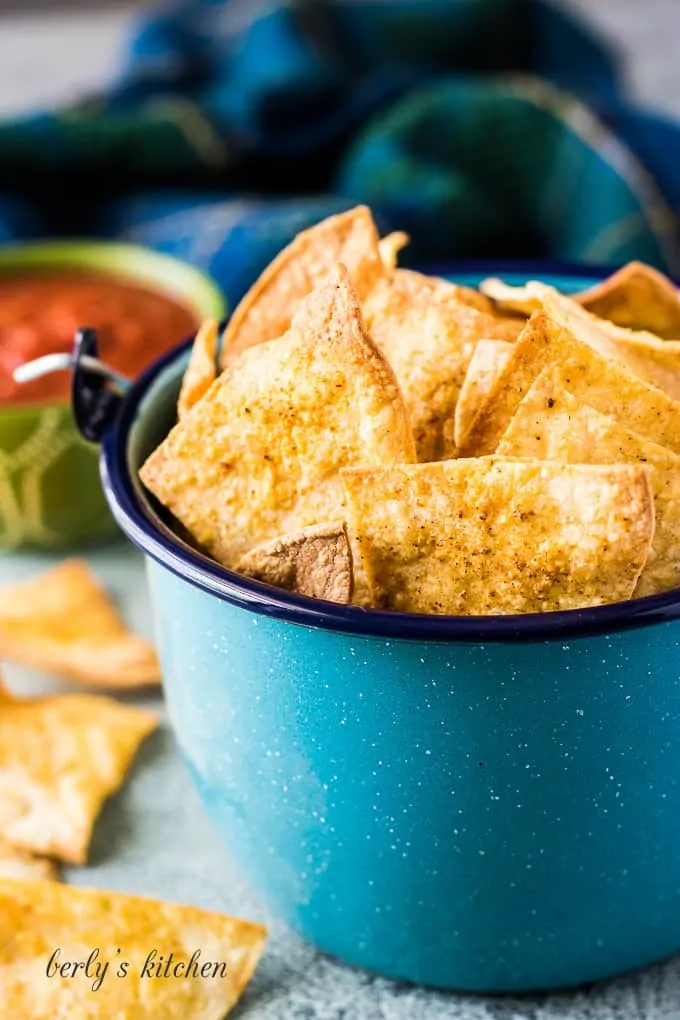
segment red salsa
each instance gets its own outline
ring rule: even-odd
[[[150,362],[195,331],[199,320],[191,310],[161,293],[119,278],[77,270],[45,270],[0,275],[0,404],[14,404],[65,399],[69,396],[70,372],[58,372],[26,384],[17,384],[12,377],[14,368],[46,353],[71,352],[75,331],[80,327],[94,327],[100,336],[100,357],[129,378],[138,375]]]

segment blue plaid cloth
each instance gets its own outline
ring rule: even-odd
[[[371,205],[383,229],[402,228],[414,239],[403,260],[545,257],[611,263],[637,258],[679,273],[680,131],[672,124],[632,109],[623,96],[616,62],[587,31],[551,6],[532,0],[333,0],[186,0],[140,19],[132,27],[123,73],[113,90],[69,108],[0,124],[0,239],[77,234],[129,239],[178,255],[211,272],[235,302],[255,276],[296,232],[322,217],[363,201]]]

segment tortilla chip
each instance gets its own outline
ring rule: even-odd
[[[343,496],[338,470],[353,463],[379,466],[415,459],[413,437],[402,397],[392,370],[365,332],[354,289],[346,269],[339,267],[334,282],[316,290],[300,311],[287,336],[250,349],[224,371],[188,417],[182,419],[140,470],[142,481],[212,556],[231,567],[254,546],[314,524],[342,519]]]
[[[675,399],[680,399],[680,343],[661,340],[649,333],[628,330],[593,316],[572,299],[561,294],[553,288],[544,288],[543,297],[544,310],[559,324],[571,331],[576,338],[588,344],[605,356],[616,357],[633,372],[645,381],[666,391]]]
[[[539,612],[579,608],[630,599],[646,561],[654,531],[654,509],[647,469],[639,465],[591,466],[480,458],[377,470],[344,470],[353,545],[364,563],[375,606],[406,612],[472,615]]]
[[[148,642],[129,632],[107,594],[82,560],[70,559],[34,578],[0,589],[0,656],[26,666],[46,671],[77,682],[111,688],[128,688],[159,683],[160,667],[155,651]]]
[[[220,364],[224,367],[249,347],[283,336],[303,302],[313,290],[334,278],[338,262],[346,266],[361,299],[366,296],[385,269],[380,253],[378,233],[370,211],[366,206],[359,206],[351,210],[331,217],[300,233],[270,264],[235,309],[223,334]]]
[[[222,1020],[242,995],[255,970],[263,950],[267,932],[264,926],[193,907],[161,902],[145,898],[51,883],[2,880],[0,884],[0,1000],[7,1020],[54,1020],[58,1017],[85,1020]],[[63,964],[86,963],[90,959],[90,967],[61,971]]]
[[[455,406],[454,425],[454,440],[457,448],[463,448],[466,444],[468,435],[473,422],[495,382],[499,377],[507,364],[514,346],[509,342],[501,340],[480,340],[475,348],[470,362]]]
[[[569,463],[596,464],[642,463],[648,466],[655,507],[655,532],[648,559],[637,585],[635,596],[643,596],[680,586],[680,457],[664,447],[644,439],[621,424],[595,410],[554,383],[548,372],[540,374],[522,401],[498,447],[498,454],[505,457],[525,457]]]
[[[535,312],[543,309],[543,288],[549,286],[537,281],[530,281],[524,285],[508,285],[500,279],[491,277],[482,281],[480,288],[481,293],[491,300],[500,312],[528,317]]]
[[[528,315],[537,310],[544,310],[558,323],[571,331],[580,340],[588,344],[605,356],[615,357],[624,363],[639,377],[669,393],[675,399],[680,399],[680,344],[662,340],[648,332],[626,329],[590,313],[574,299],[539,281],[531,281],[523,287],[508,287],[498,280],[491,279],[484,282],[485,292],[495,297],[502,308],[523,309]]]
[[[385,267],[392,270],[396,267],[398,254],[402,249],[410,243],[410,236],[406,233],[402,231],[397,231],[387,235],[379,241],[379,248],[380,256]]]
[[[34,879],[56,881],[60,879],[59,868],[55,862],[46,858],[37,857],[16,848],[0,838],[0,879]]]
[[[576,300],[590,312],[617,325],[635,330],[646,330],[664,339],[680,339],[680,296],[673,282],[657,270],[640,262],[629,263],[601,282],[575,295]]]
[[[389,277],[379,282],[363,306],[366,324],[372,338],[393,367],[407,406],[416,442],[419,461],[434,461],[455,455],[454,430],[454,409],[467,368],[478,340],[482,337],[506,336],[505,327],[491,316],[468,303],[468,289],[443,280],[407,270],[397,270]]]
[[[680,341],[661,340],[648,334],[632,333],[628,336],[615,337],[618,357],[639,377],[665,391],[675,400],[680,400]]]
[[[31,699],[2,699],[0,706],[0,831],[7,842],[18,848],[77,864],[85,863],[94,823],[106,798],[120,786],[141,743],[159,724],[156,715],[104,697],[81,694],[65,694],[51,697]]]
[[[505,370],[492,389],[471,427],[466,446],[466,452],[479,454],[492,453],[506,430],[522,399],[540,373],[554,365],[551,371],[552,378],[564,388],[603,414],[608,414],[623,425],[647,439],[680,454],[680,404],[663,391],[646,383],[633,374],[617,359],[602,356],[590,346],[576,339],[570,331],[561,327],[543,311],[533,315],[514,348]]]
[[[183,417],[205,394],[217,376],[216,360],[218,336],[218,323],[213,320],[205,320],[196,335],[187,367],[185,371],[178,401],[178,418]]]
[[[352,567],[349,544],[344,523],[320,525],[304,529],[296,534],[282,536],[255,548],[241,558],[235,567],[236,571],[263,582],[292,592],[345,604],[349,603],[352,595]]]

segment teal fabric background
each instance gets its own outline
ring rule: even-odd
[[[383,229],[406,228],[414,239],[405,261],[479,257],[500,258],[543,257],[613,263],[637,257],[672,272],[680,272],[678,238],[680,130],[626,103],[616,60],[587,31],[551,6],[530,0],[297,0],[262,4],[252,0],[186,0],[134,22],[118,82],[107,94],[86,99],[74,108],[40,113],[0,125],[0,239],[77,234],[127,238],[179,255],[214,274],[234,302],[271,258],[300,228],[359,201],[371,203]]]

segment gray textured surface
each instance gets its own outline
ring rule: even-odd
[[[580,993],[527,999],[487,999],[438,994],[391,984],[324,959],[273,921],[266,955],[237,1015],[249,1020],[567,1020],[680,1020],[680,959],[628,978]],[[70,881],[185,901],[256,917],[265,917],[252,891],[245,886],[210,829],[178,757],[170,734],[166,728],[148,742],[124,791],[108,804],[98,824],[89,867],[69,872]],[[105,81],[112,73],[129,4],[119,3],[93,11],[22,13],[0,17],[0,115],[50,100],[58,101]],[[680,0],[571,0],[570,6],[592,16],[631,57],[629,79],[634,96],[680,115],[680,70],[676,54],[680,31]],[[133,550],[118,543],[90,557],[93,567],[118,597],[132,624],[143,632],[152,633],[141,560]],[[0,582],[28,575],[49,563],[49,559],[31,556],[0,557]],[[58,686],[40,675],[9,668],[8,677],[15,688],[34,693]]]

